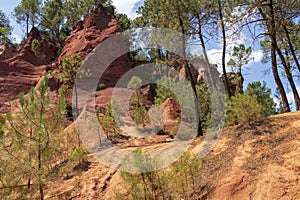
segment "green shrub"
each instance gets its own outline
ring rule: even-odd
[[[245,92],[245,94],[249,94],[251,96],[255,96],[259,104],[263,106],[263,110],[262,115],[264,116],[268,116],[276,114],[276,104],[275,104],[273,99],[271,96],[271,89],[266,87],[266,82],[260,83],[262,82],[257,81],[255,81],[257,82],[249,83]]]
[[[130,105],[135,105],[136,107],[136,108],[140,106],[140,103],[141,93],[139,89],[140,88],[142,84],[142,80],[138,77],[137,76],[133,76],[130,80],[127,86],[128,90],[129,89],[135,90],[137,101],[136,103],[134,100],[132,100],[130,101]]]
[[[100,118],[99,112],[95,113],[97,114],[98,123],[99,122],[108,138],[117,136],[119,130],[120,116],[121,109],[117,100],[115,99],[111,99],[111,101],[106,105],[105,110],[105,115],[101,117]]]
[[[200,113],[200,118],[203,131],[204,130],[210,125],[211,119],[211,112],[212,108],[211,95],[208,88],[207,84],[200,84],[202,85],[197,85],[196,88],[198,98]]]
[[[200,172],[201,166],[201,160],[199,157],[195,157],[189,152],[185,152],[180,158],[168,167],[160,170],[159,171],[143,172],[137,174],[133,173],[125,172],[121,172],[121,177],[124,182],[124,186],[128,191],[133,199],[146,199],[150,200],[163,199],[189,199],[191,194],[195,193],[195,175]],[[143,155],[141,150],[139,148],[135,153],[140,156],[136,156],[135,164],[134,168],[142,169],[143,170],[147,169],[151,169],[151,165],[148,161],[147,155]],[[120,194],[116,194],[116,197],[120,196]]]
[[[88,156],[88,151],[82,146],[78,146],[74,151],[69,157],[69,161],[74,162],[78,162],[80,164],[87,161],[88,159],[87,154]]]
[[[142,107],[139,107],[135,110],[133,114],[133,118],[136,124],[139,125],[145,126],[146,123],[150,121],[149,116],[147,110],[144,106],[140,106]]]
[[[45,52],[44,54],[41,50],[41,47],[40,42],[36,39],[35,38],[32,42],[31,46],[31,50],[35,53],[34,54],[37,58],[44,59],[45,57]]]
[[[251,96],[247,94],[236,94],[238,95],[232,97],[229,101],[227,107],[226,124],[228,125],[232,125],[240,123],[247,122],[250,124],[255,120],[262,116],[263,109],[262,105],[259,104],[255,96]]]

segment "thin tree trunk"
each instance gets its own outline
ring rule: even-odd
[[[290,65],[291,64],[287,63],[280,49],[277,46],[277,51],[279,56],[280,56],[282,63],[283,64],[286,75],[292,89],[293,94],[295,102],[296,110],[299,110],[300,108],[300,99],[299,94],[297,90],[297,88],[293,79],[293,78]],[[288,53],[288,51],[286,51],[286,55],[289,56]]]
[[[76,119],[79,117],[78,98],[77,84],[75,82],[74,85],[75,99],[75,105],[76,109],[75,107],[76,113]],[[77,131],[78,141],[78,147],[82,146],[81,145],[80,135],[79,130],[80,132],[79,128]],[[75,118],[74,119],[75,121]]]
[[[188,62],[186,58],[186,44],[185,37],[186,33],[182,19],[180,16],[179,6],[179,2],[177,0],[177,9],[179,20],[179,24],[181,28],[182,40],[182,48],[184,60],[184,67],[187,74],[190,80],[191,86],[195,95],[196,95],[196,98],[194,98],[195,109],[196,113],[196,117],[198,117],[197,133],[197,137],[203,136],[203,132],[202,127],[200,116],[200,111],[199,107],[198,98],[197,94],[195,81],[190,70]]]
[[[29,156],[28,154],[29,158],[29,165],[31,166],[32,161],[31,163],[32,158],[31,151],[32,150],[31,146],[32,132],[32,128],[30,131],[30,136],[29,140],[30,138],[29,142],[30,140],[29,145]],[[28,178],[27,185],[28,189],[30,189],[31,185],[31,176],[30,174]]]
[[[162,71],[162,63],[161,65],[162,57],[162,53],[160,47],[158,47],[157,51],[160,62],[159,65],[159,73],[161,78],[163,76]]]
[[[41,180],[40,173],[42,169],[42,165],[41,154],[42,153],[41,150],[41,144],[39,144],[38,147],[38,164],[39,182],[38,184],[39,186],[40,200],[44,200],[44,193],[43,184]]]
[[[28,39],[29,29],[29,15],[27,15],[26,18],[26,36]]]
[[[267,25],[267,26],[269,30],[271,41],[271,57],[272,69],[275,81],[279,89],[281,96],[283,104],[284,112],[290,112],[290,108],[286,94],[285,90],[279,76],[277,65],[276,54],[277,43],[276,38],[276,28],[274,11],[273,4],[273,0],[268,0],[268,2],[267,6],[269,7],[270,11],[269,25]],[[263,11],[261,10],[260,10],[261,12]]]
[[[291,40],[289,33],[286,26],[284,24],[283,26],[284,30],[286,35],[290,50],[294,60],[299,71],[300,73],[300,64],[297,57],[292,43]]]
[[[199,28],[198,29],[198,35],[200,39],[201,45],[203,52],[204,56],[207,66],[208,73],[209,77],[210,84],[211,86],[214,85],[215,87],[215,83],[213,79],[212,74],[210,69],[211,67],[207,53],[207,51],[205,45],[204,39],[202,31],[201,19],[198,13],[197,12],[196,17],[198,21]]]
[[[225,27],[224,20],[223,16],[222,9],[221,1],[219,0],[219,14],[221,22],[222,36],[223,41],[222,56],[222,67],[224,79],[225,88],[229,98],[235,94],[231,94],[229,87],[228,78],[227,79],[226,65],[225,61],[226,55],[226,48],[227,44],[226,37]]]

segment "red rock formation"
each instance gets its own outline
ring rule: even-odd
[[[17,55],[5,61],[0,61],[0,100],[1,104],[0,108],[0,112],[6,112],[10,107],[11,101],[17,99],[19,93],[23,92],[27,93],[32,86],[36,86],[46,70],[53,69],[53,66],[42,66],[50,63],[56,57],[56,49],[43,39],[37,29],[33,28],[30,32],[26,43]],[[113,7],[105,7],[98,5],[85,20],[77,23],[71,35],[66,39],[64,47],[56,65],[56,67],[61,64],[62,60],[76,52],[78,54],[84,59],[99,43],[112,36],[116,35],[120,35],[120,28],[114,16],[114,11]],[[129,69],[129,60],[127,55],[124,55],[114,61],[106,71],[105,71],[101,82],[107,86],[113,86],[116,82]],[[41,57],[35,55],[31,48],[33,40],[39,40]],[[52,81],[54,89],[56,86],[56,81]]]
[[[244,79],[242,75],[243,74],[238,73],[230,72],[228,73],[227,74],[228,83],[230,94],[230,96],[233,96],[238,93],[243,93],[243,85]],[[224,75],[223,77],[222,75],[223,79],[224,84],[225,82]]]
[[[57,66],[61,65],[63,59],[75,53],[81,56],[82,59],[85,59],[90,52],[102,42],[106,39],[112,36],[116,35],[120,35],[121,30],[114,15],[114,7],[104,7],[100,5],[92,10],[85,20],[79,22],[74,26],[73,31],[70,36],[66,40],[60,56],[59,55]],[[125,73],[130,69],[128,56],[124,55],[119,58],[112,63],[107,69],[103,75],[100,82],[105,84],[105,86],[114,86],[117,80]],[[109,52],[107,52],[107,55],[103,55],[103,59],[109,57]]]
[[[20,51],[18,55],[13,58],[12,58],[10,62],[12,62],[16,60],[23,60],[35,66],[50,64],[51,61],[55,59],[57,50],[54,46],[49,44],[47,40],[42,38],[38,29],[34,27],[29,33],[28,36],[26,43]],[[31,49],[33,40],[37,40],[40,44],[39,55],[36,56],[34,52]]]
[[[16,54],[17,56],[18,50],[16,48],[10,45],[6,42],[2,42],[1,44],[0,42],[0,60],[4,60],[14,57]]]
[[[175,125],[176,126],[179,122],[179,120],[178,120],[181,116],[181,108],[179,104],[177,103],[175,99],[169,98],[165,100],[165,101],[162,105],[162,106],[164,110],[164,115],[163,113],[165,120],[164,131],[169,133]]]
[[[18,98],[19,93],[23,92],[26,93],[30,90],[31,87],[36,85],[38,81],[45,71],[45,67],[41,66],[41,67],[34,66],[26,61],[20,60],[14,60],[14,62],[0,61],[0,100],[1,104],[0,109],[0,113],[4,113],[11,107],[12,101]]]
[[[31,87],[35,87],[38,82],[45,72],[46,67],[41,65],[48,64],[55,56],[56,52],[53,46],[49,45],[47,41],[41,38],[39,31],[35,28],[33,28],[30,33],[27,41],[19,53],[15,56],[9,59],[0,62],[0,100],[1,104],[0,109],[0,113],[6,112],[11,106],[13,100],[18,98],[19,92],[28,93]],[[36,57],[31,48],[31,44],[34,39],[38,40],[40,44],[40,53],[44,54],[45,56],[41,58]]]

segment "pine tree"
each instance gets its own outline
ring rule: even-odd
[[[35,192],[38,191],[38,199],[44,199],[44,192],[50,178],[49,174],[57,163],[62,162],[64,158],[62,156],[67,151],[66,142],[61,134],[64,127],[63,119],[65,115],[65,109],[66,105],[64,100],[60,99],[57,107],[51,101],[49,95],[49,88],[47,82],[47,76],[46,76],[36,92],[32,87],[28,96],[20,94],[17,106],[18,110],[16,113],[8,112],[6,116],[7,123],[4,130],[4,134],[1,138],[1,158],[0,162],[1,178],[0,190],[1,196],[5,195],[10,198],[16,199],[31,198],[35,198]]]

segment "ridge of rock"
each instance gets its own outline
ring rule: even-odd
[[[121,29],[114,15],[114,8],[110,6],[111,7],[105,7],[101,5],[96,6],[98,7],[93,8],[88,16],[83,20],[85,21],[80,21],[75,25],[71,34],[65,41],[65,44],[60,55],[58,59],[57,66],[61,66],[63,59],[73,54],[77,54],[84,60],[100,43],[109,38],[113,36],[120,36]],[[130,69],[129,63],[129,59],[127,53],[113,61],[109,67],[105,71],[100,81],[102,83],[106,86],[114,86],[119,79]],[[105,56],[104,54],[102,59],[109,59],[112,52],[107,51]],[[119,44],[111,44],[117,47]],[[111,49],[117,51],[120,49]]]

